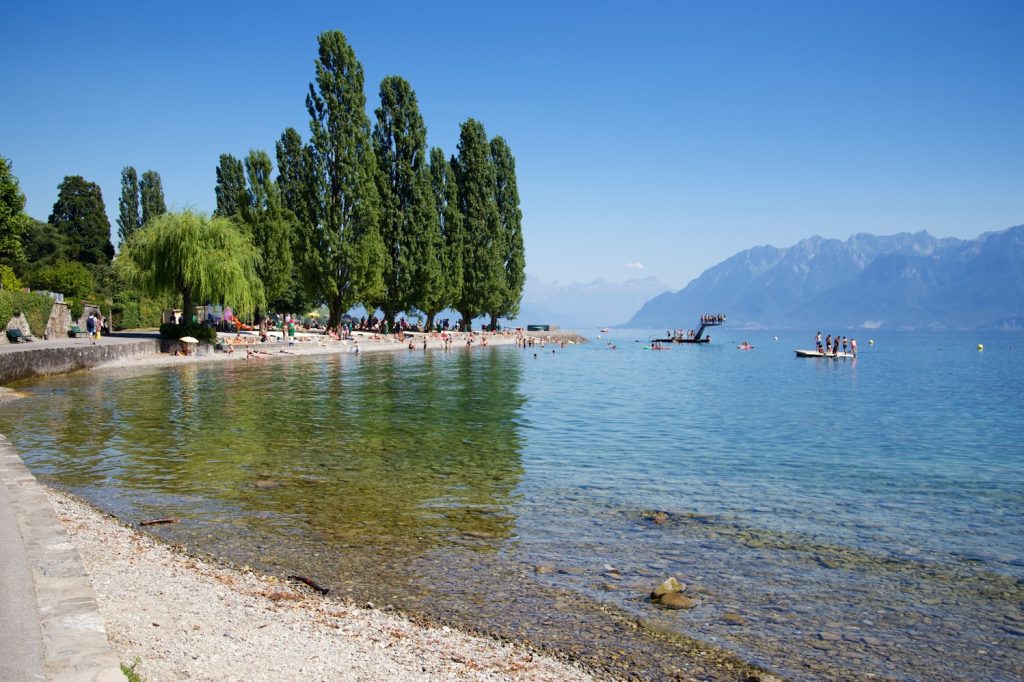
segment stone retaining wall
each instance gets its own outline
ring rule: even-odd
[[[71,347],[34,347],[21,352],[9,352],[0,354],[0,385],[35,376],[44,376],[91,368],[107,362],[151,356],[161,351],[160,340],[155,338],[122,343],[93,345],[87,344]]]

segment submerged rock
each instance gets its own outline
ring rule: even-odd
[[[700,602],[696,600],[688,598],[679,592],[670,592],[661,596],[657,603],[667,608],[674,609],[690,609],[698,606]]]

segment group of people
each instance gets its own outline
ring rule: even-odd
[[[93,344],[97,343],[103,330],[105,329],[105,320],[99,311],[91,311],[86,321],[86,330],[89,341]]]
[[[701,315],[701,324],[719,324],[724,323],[727,315],[721,314],[712,314],[708,315]]]
[[[856,340],[852,338],[848,341],[846,336],[837,336],[827,335],[823,346],[820,330],[818,331],[815,338],[816,347],[817,351],[826,355],[831,355],[836,356],[841,352],[845,354],[849,352],[853,357],[857,357],[857,344]]]

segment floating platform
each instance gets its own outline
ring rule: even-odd
[[[832,353],[825,353],[821,351],[813,350],[801,350],[799,349],[794,351],[797,357],[814,358],[834,358],[838,359],[845,358],[855,358],[856,356],[851,353],[846,352]]]
[[[701,321],[700,327],[693,337],[683,334],[677,334],[669,338],[652,339],[651,343],[703,344],[710,343],[710,336],[704,336],[705,330],[710,327],[719,326],[725,323],[726,315],[717,315],[715,316],[705,316]]]

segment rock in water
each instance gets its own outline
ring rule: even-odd
[[[696,607],[699,603],[698,601],[687,597],[678,592],[671,592],[663,595],[658,602],[663,606],[672,609],[688,609]]]
[[[651,593],[651,598],[655,600],[662,598],[666,594],[683,592],[685,589],[685,585],[679,583],[675,577],[669,577]]]

